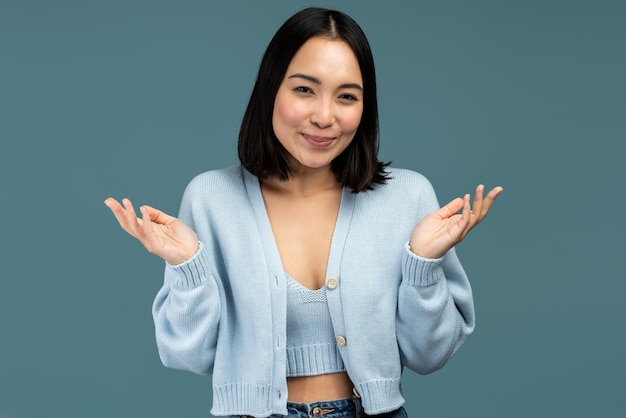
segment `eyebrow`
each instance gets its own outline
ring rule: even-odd
[[[301,78],[321,86],[322,81],[316,78],[305,74],[297,73],[292,75],[291,74],[288,78],[290,79],[295,78]],[[342,84],[337,88],[341,89],[348,88],[352,88],[357,89],[363,91],[363,87],[357,83],[344,83],[346,84]]]

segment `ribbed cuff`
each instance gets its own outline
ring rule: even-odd
[[[392,411],[402,406],[405,402],[399,390],[399,380],[390,379],[388,380],[378,380],[361,383],[355,385],[361,399],[365,412],[369,415],[374,415]]]
[[[405,252],[403,255],[402,270],[403,276],[403,280],[412,285],[418,287],[423,287],[433,285],[445,277],[442,266],[441,265],[443,258],[431,259],[423,258],[413,253],[410,249],[409,243],[407,243],[405,247]]]
[[[198,250],[194,256],[188,260],[182,263],[174,265],[166,263],[166,268],[172,273],[170,283],[173,285],[188,288],[193,288],[198,286],[207,280],[210,273],[205,246],[200,241]]]

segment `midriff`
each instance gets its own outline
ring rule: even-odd
[[[353,393],[353,385],[346,372],[326,374],[315,376],[307,376],[287,377],[288,395],[288,401],[295,402],[306,403],[325,400],[335,400],[350,397]]]

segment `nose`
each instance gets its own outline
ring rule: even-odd
[[[335,112],[333,104],[331,100],[318,100],[312,113],[310,119],[313,124],[320,128],[327,128],[333,125],[336,121],[335,116]]]

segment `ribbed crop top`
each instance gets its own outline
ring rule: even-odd
[[[327,303],[325,287],[317,290],[310,290],[286,274],[287,288],[287,317],[286,321],[287,341],[286,349],[287,355],[287,376],[311,376],[345,371],[345,367],[337,346]]]

